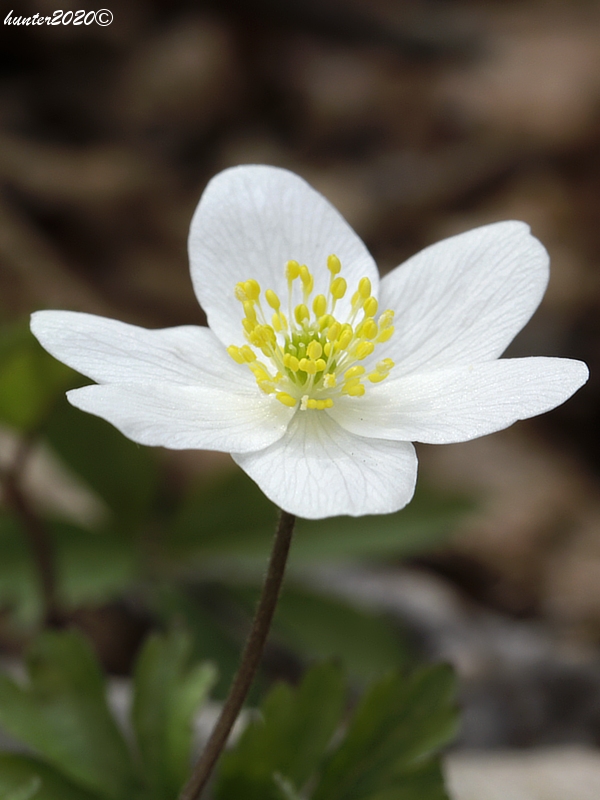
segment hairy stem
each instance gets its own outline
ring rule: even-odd
[[[240,664],[219,717],[205,748],[195,766],[190,780],[181,793],[179,800],[197,800],[208,781],[246,698],[261,659],[281,588],[295,523],[295,516],[281,510],[267,573],[250,632],[243,651]]]

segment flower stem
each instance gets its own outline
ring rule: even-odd
[[[268,569],[250,632],[243,651],[240,664],[219,717],[205,748],[195,766],[191,778],[180,794],[179,800],[198,800],[211,775],[245,700],[260,662],[278,599],[290,547],[296,517],[282,510],[276,531]]]

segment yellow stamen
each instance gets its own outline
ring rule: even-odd
[[[268,304],[276,311],[280,308],[281,303],[279,298],[277,294],[272,290],[268,289],[265,294],[266,299]]]
[[[371,342],[362,342],[356,346],[356,357],[360,360],[364,359],[374,351],[375,345]]]
[[[289,407],[293,407],[297,405],[298,400],[289,394],[285,392],[278,392],[275,396],[277,400],[283,404]]]
[[[341,270],[341,264],[340,259],[335,255],[333,254],[328,256],[327,261],[327,266],[332,275],[338,274]]]
[[[318,341],[314,340],[309,343],[307,350],[308,357],[314,360],[319,359],[322,354],[323,350],[322,345]]]
[[[341,277],[337,277],[331,282],[330,291],[333,297],[337,300],[343,298],[346,292],[347,288],[347,284],[345,279]]]
[[[365,369],[362,365],[357,365],[347,370],[344,375],[344,380],[350,380],[360,376],[365,373]]]
[[[249,300],[243,302],[243,307],[247,318],[253,321],[256,321],[256,313],[253,302]]]
[[[287,261],[286,270],[286,276],[289,281],[293,281],[299,276],[300,272],[300,266],[297,261],[293,260]]]
[[[327,300],[323,294],[318,294],[315,298],[313,302],[313,310],[315,314],[318,318],[322,317],[325,313],[327,308]]]
[[[372,318],[368,318],[364,320],[361,326],[361,335],[368,339],[373,339],[377,336],[378,332],[378,326]]]
[[[378,301],[374,297],[370,297],[365,300],[363,308],[366,317],[375,317],[378,309]]]
[[[310,312],[305,304],[299,304],[294,311],[294,315],[297,323],[301,325],[303,321],[310,319]]]
[[[246,294],[249,300],[253,301],[257,300],[260,294],[260,286],[256,280],[251,279],[244,282],[243,286]]]
[[[254,352],[248,345],[245,345],[240,348],[241,355],[242,353],[243,358],[246,362],[251,363],[256,360],[256,356]]]
[[[358,289],[360,296],[366,300],[371,294],[371,283],[368,277],[363,277],[359,282]]]
[[[291,325],[282,311],[280,298],[274,290],[268,288],[264,294],[266,303],[275,312],[266,318],[260,302],[261,287],[255,279],[238,282],[233,289],[243,308],[242,325],[249,345],[228,347],[227,352],[236,363],[250,368],[261,391],[274,396],[280,402],[292,409],[322,411],[333,407],[336,397],[343,395],[357,399],[365,394],[366,386],[379,383],[387,377],[394,364],[390,358],[381,359],[367,374],[364,366],[358,363],[372,354],[379,343],[387,341],[394,334],[393,311],[387,310],[377,318],[378,303],[371,295],[372,287],[370,279],[366,277],[354,284],[350,308],[345,319],[338,320],[334,317],[337,302],[347,295],[348,284],[340,274],[342,267],[339,258],[332,254],[326,261],[331,276],[327,293],[313,296],[314,278],[307,265],[291,259],[284,268],[288,286],[288,305]],[[294,291],[293,282],[300,278],[303,302],[293,306]],[[258,350],[265,355],[265,363],[257,359]],[[361,320],[357,321],[357,314],[362,309]]]
[[[355,397],[359,397],[365,395],[365,386],[358,382],[343,386],[342,392],[350,396]]]
[[[234,361],[239,364],[244,364],[245,362],[244,358],[239,347],[232,345],[227,348],[227,352]]]
[[[377,343],[382,343],[388,341],[394,333],[394,325],[385,329],[380,332],[377,338]]]

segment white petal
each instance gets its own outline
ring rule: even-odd
[[[210,181],[194,214],[189,237],[189,251],[193,284],[198,298],[207,315],[210,326],[225,345],[244,343],[241,325],[242,311],[239,302],[234,299],[234,287],[237,282],[255,278],[264,290],[270,288],[278,293],[286,310],[287,302],[286,261],[293,259],[306,264],[315,277],[315,293],[327,293],[330,275],[326,267],[327,256],[334,253],[342,260],[342,273],[349,285],[348,295],[337,306],[345,314],[349,299],[360,277],[369,276],[376,294],[379,279],[377,269],[364,244],[335,208],[320,194],[294,173],[273,166],[237,166],[220,173]]]
[[[31,329],[44,348],[55,357],[83,374],[100,383],[170,383],[188,385],[201,384],[220,388],[225,391],[242,392],[254,395],[257,388],[254,377],[248,369],[233,362],[215,335],[206,327],[186,326],[157,330],[150,330],[103,317],[77,312],[47,310],[32,314]]]
[[[396,332],[384,350],[397,364],[395,374],[406,374],[421,369],[432,369],[493,359],[499,356],[530,318],[540,302],[548,282],[548,255],[539,241],[530,235],[528,226],[523,222],[508,221],[485,226],[445,240],[425,249],[386,276],[380,285],[380,309],[394,309]]]
[[[384,382],[369,389],[360,401],[345,397],[336,400],[333,408],[328,413],[350,433],[382,439],[415,441],[437,444],[465,441],[503,429],[517,421],[543,413],[561,404],[586,382],[589,372],[584,362],[568,359],[539,357],[518,359],[503,359],[476,365],[414,374],[393,380],[389,378]]]
[[[118,384],[104,384],[85,387],[67,392],[68,399],[75,407],[100,417],[111,423],[127,437],[140,444],[178,449],[199,449],[244,452],[267,447],[283,435],[293,411],[272,398],[261,393],[257,387],[251,401],[247,396],[205,386],[184,386],[177,384],[128,385]]]
[[[416,481],[417,459],[413,446],[408,442],[391,442],[359,437],[347,433],[322,411],[298,411],[291,422],[285,436],[265,450],[248,454],[232,454],[234,459],[272,501],[285,510],[304,518],[313,519],[339,515],[359,516],[368,514],[391,513],[405,506],[412,498]]]

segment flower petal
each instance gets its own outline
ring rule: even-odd
[[[548,255],[539,241],[530,235],[528,226],[523,222],[510,221],[492,224],[449,238],[425,249],[383,278],[380,288],[380,309],[391,308],[395,311],[396,332],[384,350],[396,363],[395,375],[493,359],[499,356],[529,319],[541,301],[548,281]]]
[[[118,384],[93,385],[70,391],[66,395],[73,406],[107,420],[127,437],[140,444],[178,449],[199,449],[244,452],[265,448],[283,436],[293,410],[256,390],[251,400],[245,395],[207,386],[188,386],[164,384]]]
[[[505,428],[517,421],[543,413],[565,402],[588,378],[588,367],[582,362],[569,359],[537,357],[539,358],[505,359],[475,365],[415,374],[387,381],[369,389],[359,403],[353,398],[339,398],[328,412],[338,423],[351,433],[362,436],[372,436],[379,439],[416,441],[435,444],[443,444],[470,440]]]
[[[413,446],[408,442],[391,442],[359,437],[347,433],[322,411],[296,412],[284,437],[266,449],[258,452],[244,454],[232,453],[233,458],[271,500],[286,511],[305,518],[315,519],[339,515],[357,516],[393,512],[405,506],[413,496],[416,479],[417,459]]]
[[[253,396],[258,388],[250,371],[232,361],[215,335],[206,327],[186,326],[157,330],[150,330],[99,316],[76,312],[47,310],[32,314],[31,329],[44,348],[55,357],[83,374],[100,383],[165,383],[191,385],[199,383],[239,393],[245,392]]]
[[[192,279],[198,299],[207,314],[209,325],[225,345],[244,343],[241,324],[242,308],[234,298],[235,283],[253,278],[258,281],[263,291],[270,288],[278,293],[286,309],[287,287],[285,267],[287,261],[293,259],[306,264],[315,277],[315,293],[327,293],[330,275],[326,267],[327,256],[334,253],[341,259],[343,272],[349,286],[348,294],[336,307],[344,314],[349,306],[348,299],[360,277],[369,276],[376,294],[379,278],[375,263],[361,240],[339,213],[325,198],[294,173],[274,167],[253,165],[228,168],[210,181],[195,212],[190,229],[189,246]]]

